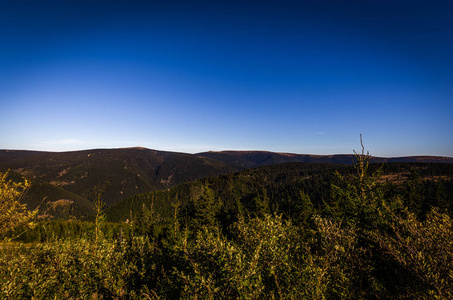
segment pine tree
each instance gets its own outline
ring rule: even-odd
[[[222,205],[221,200],[216,197],[213,189],[204,183],[202,187],[202,192],[200,196],[196,200],[193,204],[194,211],[194,215],[192,227],[196,231],[200,229],[204,226],[211,228],[215,228],[219,226],[218,222],[217,217],[220,212]]]

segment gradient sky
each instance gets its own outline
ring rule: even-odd
[[[265,150],[283,152],[322,154],[350,153],[360,147],[359,135],[363,134],[365,147],[375,156],[438,155],[453,156],[453,1],[385,1],[381,0],[331,1],[188,1],[0,0],[0,149],[22,149],[58,151],[141,146],[154,149],[195,153],[212,150]]]

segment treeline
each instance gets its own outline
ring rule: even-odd
[[[51,243],[64,240],[85,239],[89,240],[96,236],[96,223],[91,221],[69,220],[48,220],[37,222],[33,228],[29,228],[26,226],[19,227],[9,234],[8,237],[13,239],[14,241],[24,243]],[[126,224],[119,223],[103,222],[98,228],[104,238],[109,240],[113,240],[129,234],[131,227]]]
[[[120,227],[125,232],[132,223],[137,233],[145,233],[157,236],[177,222],[181,228],[188,228],[195,232],[205,225],[214,227],[219,226],[225,232],[239,217],[246,218],[261,217],[267,214],[279,215],[297,225],[306,225],[313,215],[324,213],[326,205],[332,205],[333,185],[338,184],[339,176],[343,176],[345,181],[356,174],[356,169],[352,166],[333,164],[309,163],[287,163],[267,166],[232,174],[198,180],[176,186],[170,189],[136,195],[106,210],[105,215],[109,225],[104,229],[106,236],[114,238]],[[453,164],[390,163],[388,164],[369,164],[369,174],[379,170],[379,178],[376,178],[380,185],[385,198],[399,197],[403,204],[421,220],[434,206],[453,215]],[[86,237],[87,232],[92,232],[94,227],[94,217],[85,221],[39,221],[35,229],[25,231],[17,240],[25,242],[53,240],[60,238]],[[151,219],[153,223],[153,233],[148,227]],[[387,181],[390,173],[393,181]]]
[[[238,220],[238,216],[247,217],[255,217],[267,214],[282,214],[285,219],[297,224],[313,214],[322,214],[326,205],[330,203],[334,192],[333,188],[341,175],[347,179],[356,174],[356,169],[352,166],[329,164],[285,163],[287,164],[273,165],[227,175],[199,180],[177,186],[171,189],[137,195],[114,206],[106,211],[107,220],[115,222],[129,220],[135,220],[143,215],[144,210],[152,210],[162,220],[170,222],[176,217],[182,226],[200,222],[195,219],[216,219],[214,223],[220,224],[224,229]],[[386,198],[399,197],[407,207],[419,217],[423,219],[433,206],[451,212],[453,211],[453,164],[397,163],[389,164],[369,164],[369,172],[373,173],[379,170],[379,183]],[[390,182],[388,174],[393,174]]]

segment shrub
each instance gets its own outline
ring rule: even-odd
[[[38,212],[33,210],[33,212],[27,211],[25,204],[20,203],[20,200],[31,184],[26,180],[23,182],[14,182],[10,180],[7,180],[8,176],[8,173],[0,173],[0,241],[4,240],[9,232],[23,225],[33,226],[32,220]]]

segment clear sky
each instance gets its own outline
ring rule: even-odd
[[[306,1],[198,1],[0,0],[0,149],[21,149],[58,151],[141,146],[153,149],[193,153],[212,150],[265,150],[283,152],[322,154],[350,153],[360,148],[359,135],[363,134],[364,144],[373,156],[432,155],[453,156],[453,1],[320,0]]]

